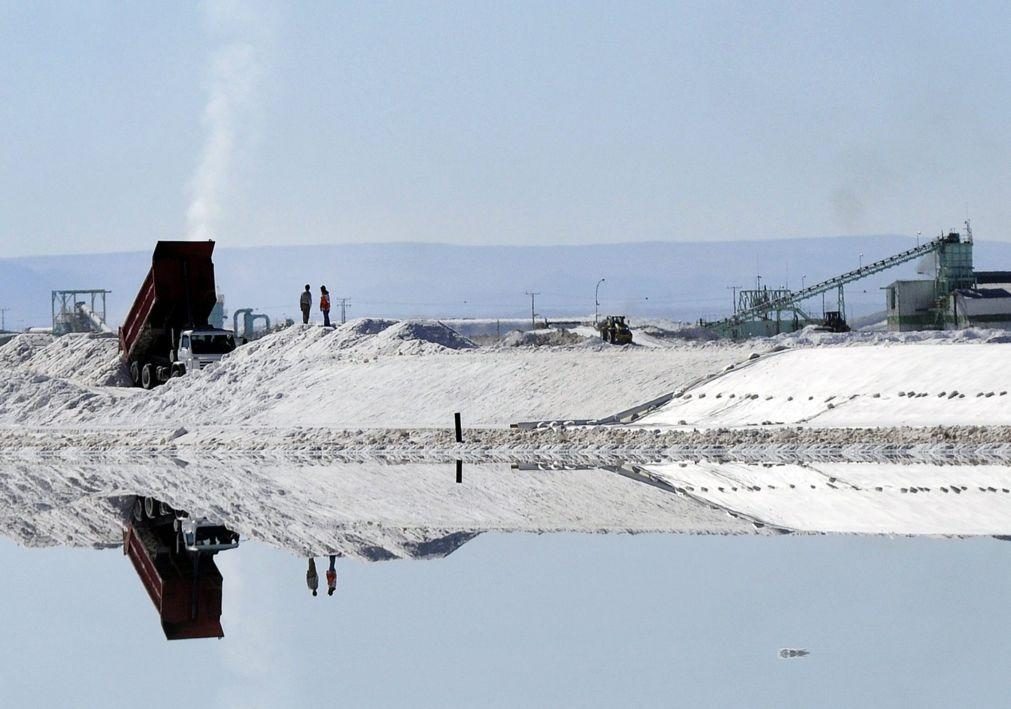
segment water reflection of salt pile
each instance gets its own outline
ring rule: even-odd
[[[794,531],[915,535],[997,535],[1011,532],[1011,467],[994,465],[964,466],[927,464],[857,463],[754,464],[694,462],[646,466],[650,473],[697,500],[735,511],[760,522]]]
[[[43,458],[0,462],[0,534],[27,546],[102,546],[119,544],[122,518],[116,501],[127,495],[155,496],[177,508],[217,519],[248,538],[301,555],[332,553],[368,561],[444,556],[483,531],[530,532],[725,534],[842,533],[959,536],[1008,534],[1011,528],[1011,467],[835,463],[765,464],[688,462],[589,469],[515,469],[506,464],[465,465],[462,484],[457,483],[453,464],[319,464],[277,456],[179,455],[123,458],[117,461]]]

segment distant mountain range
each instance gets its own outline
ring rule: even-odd
[[[522,317],[530,314],[529,292],[535,292],[535,311],[550,318],[593,315],[595,284],[606,277],[599,290],[600,311],[685,320],[719,317],[732,311],[732,287],[754,287],[760,274],[762,285],[800,287],[857,267],[862,256],[864,264],[913,246],[913,238],[893,235],[731,242],[653,242],[575,246],[470,246],[400,243],[230,248],[221,243],[214,256],[219,290],[226,297],[226,311],[249,306],[274,318],[296,315],[299,294],[307,282],[317,294],[320,283],[327,285],[333,296],[350,298],[348,317]],[[130,306],[150,264],[151,251],[0,259],[0,308],[6,308],[7,329],[50,324],[50,292],[57,289],[102,288],[109,289],[109,323],[117,326]],[[846,302],[852,317],[884,309],[881,287],[896,279],[917,277],[912,262],[847,287]],[[1011,270],[1011,242],[976,242],[976,266],[982,270]],[[820,301],[809,310],[821,313]]]

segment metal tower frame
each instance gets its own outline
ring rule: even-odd
[[[78,331],[73,325],[78,313],[77,305],[80,301],[78,296],[87,296],[90,300],[90,310],[101,318],[102,322],[107,321],[106,295],[112,292],[104,289],[78,289],[74,290],[51,290],[52,334],[61,334]],[[99,298],[101,303],[100,311],[98,306]]]
[[[783,312],[793,313],[795,317],[803,312],[798,305],[803,301],[837,288],[838,305],[841,317],[845,318],[845,304],[843,287],[848,284],[933,252],[943,252],[946,244],[958,242],[958,234],[941,235],[933,240],[889,257],[879,260],[797,291],[782,289],[767,291],[772,297],[758,300],[749,307],[739,308],[735,314],[721,320],[701,323],[704,327],[715,330],[724,335],[734,337],[749,322],[769,319],[769,313],[776,313],[777,323]]]

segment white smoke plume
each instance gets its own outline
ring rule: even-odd
[[[187,238],[191,240],[210,239],[219,226],[244,117],[253,99],[260,72],[260,54],[257,43],[258,31],[257,23],[248,13],[248,5],[221,0],[207,3],[204,7],[210,33],[221,43],[211,56],[206,87],[208,97],[202,119],[206,134],[200,160],[189,185],[191,198],[187,212]]]

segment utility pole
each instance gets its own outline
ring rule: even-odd
[[[601,277],[597,283],[595,289],[595,310],[594,325],[597,325],[598,321],[599,301],[598,297],[600,285],[606,281],[606,278]]]
[[[9,308],[0,308],[0,332],[6,331],[5,324],[5,313],[9,311]]]
[[[335,298],[340,302],[341,314],[341,324],[346,324],[346,312],[349,307],[350,309],[350,298],[344,297],[339,298]]]
[[[532,329],[536,329],[535,312],[535,296],[541,294],[538,292],[530,292],[528,291],[524,293],[530,297],[531,301],[531,319]]]

